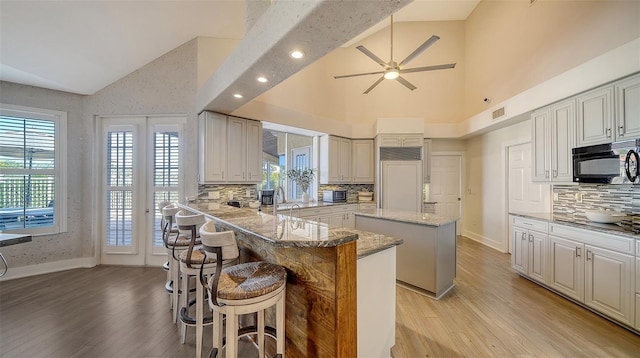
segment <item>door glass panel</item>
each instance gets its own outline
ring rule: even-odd
[[[153,184],[154,188],[153,199],[153,232],[152,245],[155,247],[162,247],[163,245],[161,228],[160,227],[161,215],[157,209],[159,203],[163,201],[175,202],[179,202],[179,161],[180,157],[179,136],[179,132],[175,131],[156,131],[153,135],[153,151],[154,155],[153,162]]]
[[[106,244],[109,246],[132,246],[132,235],[133,231],[132,224],[133,202],[133,131],[120,131],[107,133],[106,184]]]

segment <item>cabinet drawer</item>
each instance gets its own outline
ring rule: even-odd
[[[635,288],[636,293],[640,294],[640,257],[637,257],[636,260],[636,270],[635,275],[636,279]],[[638,306],[637,309],[640,310],[640,306]]]
[[[337,205],[326,208],[330,210],[330,214],[331,213],[352,212],[357,210],[357,205]]]
[[[300,216],[303,217],[317,216],[322,215],[326,215],[331,214],[331,208],[327,207],[322,207],[324,208],[311,208],[301,209],[300,212]]]
[[[586,230],[558,224],[550,224],[549,229],[549,234],[566,238],[590,245],[599,247],[631,255],[634,255],[634,239],[608,234],[596,231]]]
[[[526,218],[514,216],[512,216],[512,225],[517,226],[528,229],[542,232],[546,233],[548,229],[548,223],[546,222],[533,219]]]

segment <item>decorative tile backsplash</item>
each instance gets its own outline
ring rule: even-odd
[[[199,204],[206,203],[226,204],[230,199],[229,194],[231,192],[234,200],[238,200],[242,202],[257,200],[258,196],[257,186],[254,184],[202,184],[198,186],[198,195],[197,200]],[[374,191],[374,184],[346,184],[344,185],[319,185],[317,195],[314,199],[321,201],[323,190],[342,190],[346,189],[348,192],[348,201],[358,201],[358,191]],[[248,190],[249,197],[246,196]],[[377,199],[374,196],[374,201]]]
[[[610,210],[627,214],[627,218],[623,223],[631,225],[636,228],[640,228],[640,186],[626,185],[612,185],[582,184],[578,185],[553,185],[553,192],[557,199],[553,201],[553,215],[555,220],[586,221],[585,211],[590,210]]]

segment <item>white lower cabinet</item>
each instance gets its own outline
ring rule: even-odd
[[[640,242],[625,236],[621,236],[515,216],[511,216],[512,264],[513,269],[559,293],[629,327],[640,328],[640,246]]]
[[[634,282],[633,277],[635,256],[618,253],[585,244],[585,304],[590,307],[620,322],[633,326],[635,322],[634,311],[634,294],[633,290]]]
[[[635,279],[634,261],[636,256],[633,255],[634,239],[574,228],[562,225],[551,224],[549,237],[550,277],[548,285],[555,290],[615,320],[632,327],[635,323],[634,283]]]
[[[299,214],[297,209],[292,211],[292,215],[299,215],[299,217],[333,226],[351,229],[355,229],[355,218],[353,212],[359,209],[357,204],[346,204],[344,205],[336,205],[324,207],[306,208],[300,209]]]
[[[550,277],[549,286],[561,293],[578,301],[584,301],[584,292],[583,288],[584,280],[584,266],[582,260],[583,245],[577,242],[553,236],[549,236],[550,244]]]
[[[517,271],[533,279],[542,283],[546,283],[547,269],[547,262],[546,257],[548,237],[546,233],[547,229],[547,223],[535,220],[528,220],[521,218],[512,217],[512,227],[511,231],[513,247],[512,254],[512,267]]]

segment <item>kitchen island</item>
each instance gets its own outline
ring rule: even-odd
[[[411,212],[384,209],[362,210],[355,213],[356,229],[387,235],[393,235],[404,240],[404,244],[397,249],[397,279],[399,284],[419,292],[438,299],[454,287],[454,280],[456,272],[456,233],[455,224],[458,218],[426,213]]]
[[[380,268],[395,267],[395,247],[403,241],[389,236],[336,227],[308,220],[279,215],[272,215],[252,209],[223,206],[213,210],[182,206],[188,210],[202,212],[216,223],[219,230],[230,230],[235,232],[241,252],[241,261],[268,261],[287,268],[286,316],[285,320],[286,334],[285,352],[287,357],[345,357],[388,356],[395,341],[395,269],[380,277]],[[375,295],[375,290],[381,290],[385,294]]]

